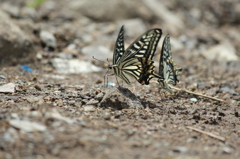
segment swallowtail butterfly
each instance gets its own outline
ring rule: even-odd
[[[108,66],[109,69],[113,71],[113,73],[122,79],[128,84],[130,83],[130,79],[129,76],[133,76],[139,83],[148,85],[149,84],[149,80],[154,77],[161,79],[161,77],[154,73],[154,65],[152,59],[154,54],[156,50],[157,45],[160,39],[162,34],[162,30],[160,29],[153,29],[149,30],[136,39],[125,51],[124,48],[124,27],[122,26],[118,35],[117,40],[115,46],[113,57],[113,64]]]
[[[175,86],[179,81],[177,77],[178,75],[182,70],[181,68],[176,68],[176,66],[172,58],[171,48],[170,41],[170,36],[168,35],[165,36],[163,43],[161,53],[159,67],[159,76],[160,76],[164,79],[159,78],[158,81],[160,85],[161,88],[165,89],[171,93],[172,93],[172,90],[170,85],[168,84],[171,84]]]

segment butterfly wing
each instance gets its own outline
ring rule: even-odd
[[[178,73],[182,71],[182,69],[176,67],[172,58],[171,47],[170,41],[170,37],[171,36],[167,35],[166,36],[164,39],[161,53],[159,67],[159,76],[163,77],[164,80],[159,79],[158,81],[161,87],[166,89],[170,91],[171,89],[171,88],[168,84],[176,85],[179,81],[177,78],[178,74]]]
[[[115,45],[115,47],[113,55],[113,65],[117,63],[118,63],[122,56],[124,52],[124,26],[122,26],[119,32]]]
[[[162,30],[160,29],[153,29],[149,30],[137,38],[125,51],[122,57],[119,62],[122,62],[131,58],[141,57],[145,57],[148,61],[148,59],[152,60],[153,57],[156,50],[157,45],[160,39],[162,34]]]
[[[129,75],[135,78],[139,83],[144,84],[149,84],[149,80],[154,77],[157,76],[159,76],[154,73],[154,67],[155,67],[152,60],[147,60],[147,59],[143,57],[144,58],[132,58],[119,64],[119,66],[114,68],[117,76],[118,76],[121,78],[128,84],[130,83],[129,76]]]
[[[125,51],[121,59],[121,62],[133,58],[138,58],[138,59],[141,63],[141,67],[142,67],[141,71],[137,71],[140,73],[136,74],[131,73],[134,77],[139,83],[148,85],[150,80],[155,77],[162,79],[158,75],[154,73],[154,65],[152,59],[156,50],[157,45],[160,39],[162,34],[162,30],[160,29],[152,29],[150,30],[149,30],[136,39]]]
[[[165,65],[167,60],[170,56],[171,58],[171,50],[170,39],[169,35],[165,35],[167,36],[165,37],[163,43],[160,57],[159,70],[159,75],[165,78],[166,78],[166,74],[163,73],[166,73],[166,69],[168,68],[164,67],[164,63]]]
[[[143,85],[145,84],[148,85],[150,80],[155,77],[156,78],[161,79],[163,78],[158,75],[154,73],[154,69],[155,67],[154,65],[154,61],[150,60],[147,60],[147,59],[143,57],[144,58],[139,58],[143,67],[143,68],[140,75],[137,80],[139,80],[137,81]]]

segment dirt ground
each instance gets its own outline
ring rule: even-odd
[[[174,91],[173,96],[164,90],[160,90],[154,78],[149,85],[143,86],[134,81],[131,85],[124,84],[118,77],[120,89],[114,76],[109,76],[108,81],[117,84],[109,87],[104,86],[104,76],[107,70],[106,65],[91,58],[90,62],[101,68],[100,72],[62,74],[56,71],[51,62],[53,58],[58,57],[61,52],[67,52],[74,59],[88,60],[88,55],[82,53],[81,49],[93,43],[100,45],[108,46],[111,51],[115,42],[118,30],[117,24],[123,24],[126,19],[135,18],[135,15],[114,20],[110,18],[105,21],[88,13],[68,13],[64,14],[71,1],[46,1],[47,5],[42,4],[33,9],[35,17],[28,17],[30,13],[24,10],[26,1],[1,1],[1,8],[27,35],[31,35],[30,40],[34,47],[29,56],[21,57],[25,63],[19,63],[2,54],[9,62],[1,60],[0,74],[7,79],[0,78],[1,86],[8,83],[15,83],[15,93],[0,93],[0,157],[9,159],[18,158],[30,159],[35,158],[63,159],[67,158],[108,159],[197,159],[235,159],[240,158],[240,60],[210,59],[201,52],[208,52],[208,49],[228,41],[235,50],[235,54],[239,57],[240,29],[240,13],[233,9],[231,13],[227,9],[235,6],[240,6],[236,1],[222,1],[218,3],[206,1],[194,1],[187,3],[183,1],[173,1],[166,2],[158,1],[172,13],[178,15],[184,22],[184,27],[174,30],[166,25],[160,25],[166,21],[157,19],[155,13],[149,18],[145,12],[139,15],[148,29],[158,27],[162,29],[165,35],[168,31],[172,38],[172,49],[174,62],[184,70],[179,76],[180,83],[176,87],[203,94],[223,100],[224,102],[198,96],[181,91]],[[57,29],[53,32],[58,44],[52,48],[41,42],[38,33],[41,29],[46,30]],[[161,41],[154,58],[157,72],[158,72],[158,61],[161,48]],[[139,34],[128,37],[126,32],[126,42],[125,47],[133,41]],[[75,51],[66,51],[67,46],[72,43],[77,44]],[[199,11],[201,22],[190,17]],[[29,72],[20,68],[26,64],[35,71]],[[19,16],[14,16],[13,9],[20,9]],[[112,52],[102,59],[108,58],[111,62]],[[178,49],[179,42],[175,41],[181,41],[182,48]],[[26,24],[26,19],[30,21],[31,26]],[[94,35],[88,40],[88,34]],[[227,47],[227,54],[232,50]],[[218,6],[218,11],[213,6]],[[106,33],[107,37],[102,38]],[[126,26],[126,30],[131,31]],[[34,58],[32,62],[32,53]]]

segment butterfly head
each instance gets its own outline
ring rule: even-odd
[[[108,70],[110,70],[113,74],[114,72],[114,68],[113,70],[114,66],[109,64],[108,66]]]
[[[113,65],[108,65],[108,69],[112,70],[113,69]]]

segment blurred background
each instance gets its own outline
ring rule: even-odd
[[[163,33],[154,58],[157,72],[158,70],[158,62],[163,39],[166,34],[170,34],[172,48],[173,58],[178,66],[183,68],[183,73],[189,80],[193,79],[192,75],[203,81],[205,77],[220,78],[228,77],[240,71],[239,53],[240,47],[239,43],[240,39],[239,27],[240,21],[240,2],[235,0],[224,0],[218,1],[196,0],[191,1],[177,0],[171,0],[167,1],[159,0],[135,0],[131,1],[125,0],[107,0],[103,1],[91,0],[1,0],[0,11],[0,67],[16,66],[24,70],[30,69],[44,73],[49,72],[54,72],[62,74],[78,74],[96,72],[100,72],[108,65],[92,59],[92,56],[103,61],[112,60],[114,46],[120,27],[125,25],[125,48],[145,31],[154,28],[161,28]]]

